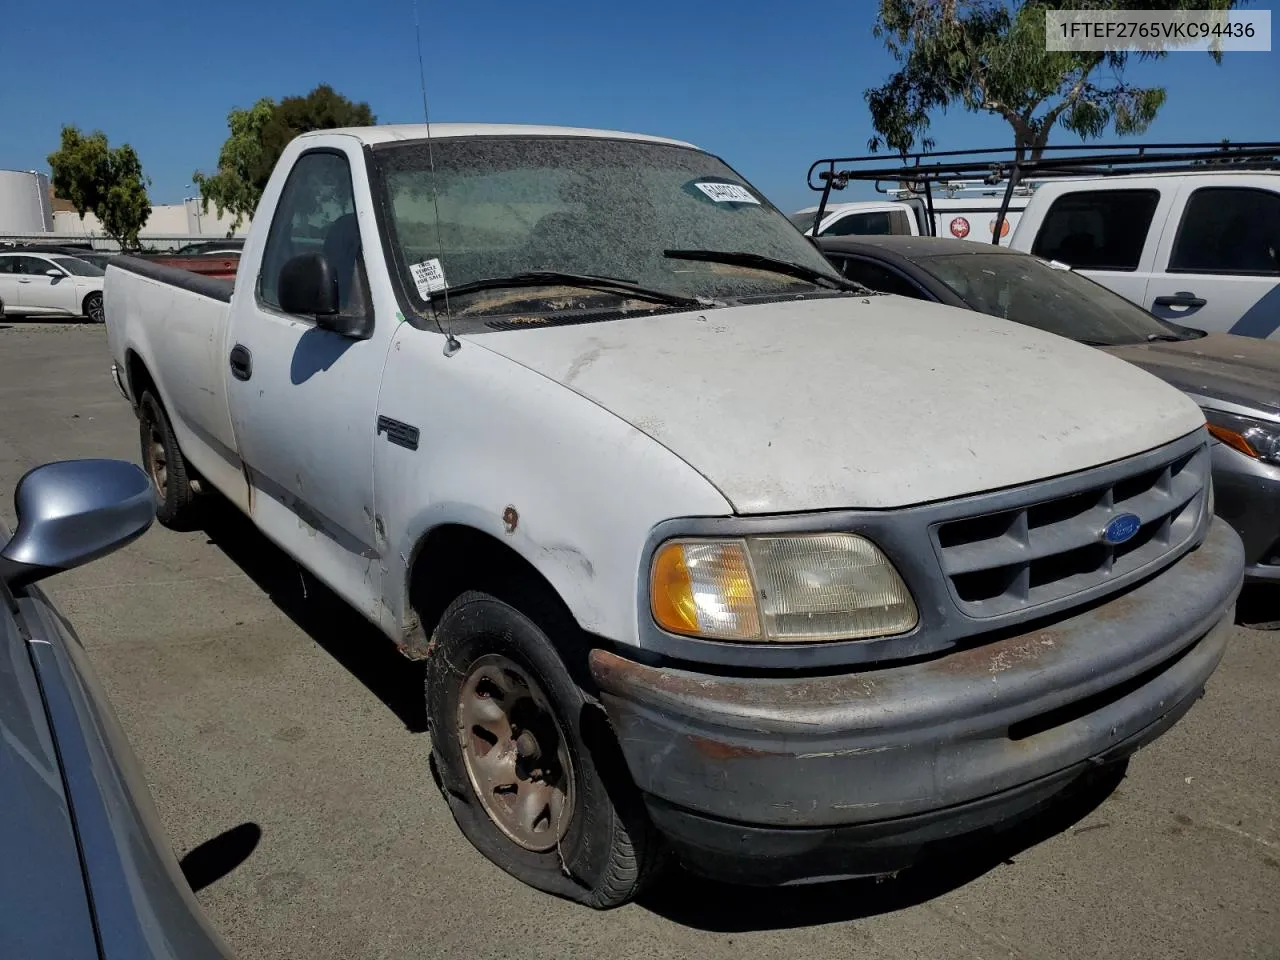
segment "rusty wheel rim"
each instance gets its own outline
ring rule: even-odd
[[[571,820],[574,798],[574,772],[564,733],[542,689],[522,666],[502,655],[486,655],[475,662],[463,683],[459,700],[457,734],[464,762],[473,790],[490,819],[509,839],[525,849],[540,852],[552,849],[563,839]]]
[[[148,471],[159,494],[163,498],[166,492],[167,474],[167,458],[163,438],[157,425],[153,421],[149,426]]]

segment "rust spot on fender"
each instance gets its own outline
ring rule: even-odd
[[[712,760],[726,760],[751,757],[770,756],[769,752],[742,745],[726,743],[695,735],[690,735],[687,739],[695,751],[705,757]]]

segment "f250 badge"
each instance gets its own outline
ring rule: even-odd
[[[1128,541],[1137,533],[1141,526],[1141,521],[1139,517],[1129,512],[1115,517],[1107,524],[1102,533],[1103,541],[1114,546]]]

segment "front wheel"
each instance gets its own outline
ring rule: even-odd
[[[92,292],[87,295],[83,302],[82,308],[84,316],[91,322],[96,323],[103,323],[105,320],[105,315],[103,301],[103,294],[100,292]]]
[[[634,787],[629,781],[600,705],[573,680],[543,628],[523,612],[489,594],[468,591],[451,604],[435,629],[426,681],[433,763],[451,812],[467,839],[494,864],[531,886],[602,910],[633,900],[651,874],[658,855],[657,840]],[[551,617],[549,627],[569,626]]]

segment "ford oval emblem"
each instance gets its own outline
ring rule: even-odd
[[[1112,545],[1116,545],[1126,542],[1136,535],[1142,524],[1140,518],[1134,514],[1126,513],[1114,517],[1107,525],[1102,533],[1103,541]]]

